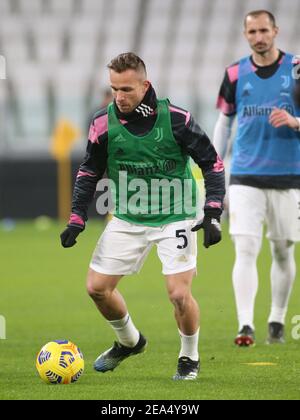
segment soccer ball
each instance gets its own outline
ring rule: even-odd
[[[78,381],[84,370],[84,361],[83,356],[79,348],[67,339],[66,341],[58,341],[50,342],[43,347],[37,356],[36,365],[37,370],[42,380],[49,384],[69,384]]]

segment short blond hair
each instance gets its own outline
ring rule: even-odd
[[[135,54],[131,52],[127,52],[129,53],[123,53],[119,55],[113,59],[111,61],[108,65],[108,68],[118,73],[122,73],[126,71],[131,69],[132,70],[139,71],[145,74],[145,77],[147,74],[146,67],[144,62],[140,57]]]

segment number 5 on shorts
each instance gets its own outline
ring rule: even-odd
[[[177,248],[179,249],[183,249],[187,248],[188,244],[188,239],[186,235],[186,230],[177,230],[176,233],[176,237],[178,238],[182,238],[184,241],[184,245],[178,245]]]

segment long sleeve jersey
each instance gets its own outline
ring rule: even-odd
[[[225,179],[224,166],[222,161],[217,154],[209,138],[196,122],[189,112],[171,104],[169,106],[173,134],[177,143],[181,148],[183,153],[190,156],[201,169],[204,177],[206,193],[206,198],[204,210],[206,214],[211,214],[214,216],[220,216],[222,212],[225,193]],[[107,170],[108,156],[108,117],[107,107],[100,110],[94,117],[91,124],[89,132],[87,148],[85,157],[80,167],[75,184],[73,197],[71,218],[69,223],[83,226],[88,218],[87,214],[89,206],[93,200],[95,193],[98,181],[104,177]],[[122,123],[130,133],[139,136],[144,136],[151,131],[156,121],[157,113],[155,109],[143,111],[144,107],[137,107],[142,111],[135,114],[134,118],[130,118],[126,119],[126,114],[121,114],[115,105],[114,105]]]

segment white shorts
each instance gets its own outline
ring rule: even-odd
[[[141,269],[145,260],[154,244],[156,244],[159,257],[163,266],[163,275],[177,274],[194,269],[196,273],[197,257],[197,233],[191,232],[191,228],[195,225],[195,221],[190,220],[177,222],[157,227],[149,227],[130,223],[114,217],[108,224],[99,241],[94,252],[90,266],[90,268],[99,273],[110,275],[127,275],[138,273]]]
[[[284,190],[266,189],[262,189],[239,185],[232,185],[229,189],[230,227],[230,235],[251,235],[262,238],[265,222],[267,225],[268,231],[267,236],[270,240],[277,241],[285,240],[293,242],[300,242],[300,190],[296,189]]]

